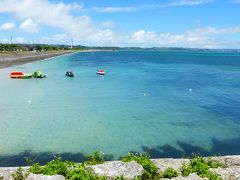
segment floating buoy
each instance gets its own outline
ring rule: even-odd
[[[190,87],[189,92],[192,92],[192,89]]]
[[[31,104],[31,100],[28,100],[28,104],[30,105]]]

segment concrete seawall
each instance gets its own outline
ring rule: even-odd
[[[94,174],[96,174],[109,177],[109,179],[113,179],[120,176],[124,176],[127,179],[133,179],[134,177],[142,175],[144,169],[140,165],[133,161],[128,163],[126,163],[119,161],[110,161],[103,164],[96,165],[88,167],[88,170]],[[213,159],[217,160],[223,163],[225,167],[221,168],[211,170],[220,175],[223,179],[240,180],[240,154],[235,156],[224,156],[214,157]],[[169,167],[171,167],[176,170],[180,171],[180,166],[181,168],[182,163],[189,163],[189,159],[180,159],[165,158],[161,159],[152,159],[152,161],[159,169],[159,171],[163,171]],[[40,175],[29,174],[27,180],[64,180],[65,178],[59,175],[54,176],[50,176]],[[2,176],[4,180],[11,179],[11,174],[18,168],[9,167],[0,168],[0,180]],[[176,180],[186,180],[184,179],[193,180],[199,180],[203,179],[195,174],[191,174],[187,177],[182,177],[180,176],[172,179]],[[24,170],[27,171],[28,167],[23,167]]]

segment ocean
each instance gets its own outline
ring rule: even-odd
[[[29,156],[38,161],[43,162],[50,159],[55,154],[61,154],[64,159],[79,161],[85,159],[88,154],[94,151],[103,151],[108,159],[118,159],[130,152],[142,153],[147,152],[152,158],[167,157],[180,157],[189,156],[193,153],[199,153],[203,155],[209,155],[218,154],[223,155],[240,153],[240,53],[228,52],[178,51],[110,51],[108,52],[85,52],[62,56],[37,62],[1,69],[0,76],[0,166],[26,165],[24,158]],[[22,71],[26,73],[31,73],[37,70],[41,71],[48,76],[43,79],[10,79],[8,74],[12,71]],[[96,74],[97,69],[105,69],[107,75],[103,77]],[[74,72],[75,78],[65,77],[65,72],[70,70]]]

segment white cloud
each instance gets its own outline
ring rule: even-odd
[[[222,48],[226,46],[236,46],[237,43],[227,39],[228,38],[218,38],[215,36],[220,35],[225,35],[222,37],[226,37],[228,35],[236,34],[240,34],[240,27],[223,28],[221,29],[210,27],[206,27],[208,28],[198,28],[193,30],[180,33],[172,34],[174,33],[158,33],[141,30],[138,31],[133,33],[130,39],[132,44],[136,44],[142,46],[171,46],[169,47],[178,46],[184,47],[205,48]],[[239,44],[238,47],[240,47]]]
[[[2,43],[8,43],[12,42],[8,39],[5,38],[0,41]]]
[[[75,44],[109,46],[113,45],[120,46],[140,46],[144,47],[155,46],[172,46],[195,47],[210,47],[235,46],[239,47],[240,45],[235,41],[228,39],[228,35],[236,34],[240,34],[240,27],[218,28],[213,27],[199,28],[183,32],[175,33],[165,32],[159,33],[145,30],[141,30],[130,33],[122,33],[118,31],[114,31],[110,29],[113,24],[109,21],[96,23],[88,16],[80,15],[73,15],[72,11],[84,12],[86,11],[81,4],[54,3],[54,1],[44,0],[39,1],[33,0],[0,0],[0,13],[6,13],[14,15],[15,18],[23,21],[19,28],[23,31],[30,33],[38,33],[41,26],[48,26],[61,29],[62,33],[49,37],[43,37],[36,41],[40,43],[51,43],[49,44],[59,43],[70,44],[71,39],[74,39]],[[107,12],[134,11],[144,9],[157,8],[164,7],[156,5],[149,5],[147,6],[130,7],[120,8],[104,8],[101,10]],[[210,2],[209,0],[181,0],[176,2],[174,6],[189,5],[197,5]]]
[[[34,0],[0,0],[0,13],[11,13],[16,17],[23,20],[27,19],[31,19],[35,23],[48,26],[55,27],[62,29],[67,33],[73,36],[85,37],[91,32],[93,28],[91,23],[91,19],[87,16],[74,16],[70,13],[76,9],[80,10],[82,6],[75,3],[75,4],[56,3],[45,0],[38,1]]]
[[[106,21],[102,23],[100,23],[100,26],[107,28],[113,27],[115,23],[111,21]]]
[[[132,41],[135,42],[143,43],[148,42],[152,42],[156,40],[157,36],[157,34],[153,32],[147,32],[143,30],[140,30],[138,31],[134,33],[133,33],[132,37]]]
[[[127,12],[133,12],[145,10],[160,9],[162,9],[177,6],[195,6],[212,2],[215,0],[178,0],[173,3],[165,4],[152,4],[133,6],[124,6],[116,7],[118,6],[113,7],[109,6],[110,7],[93,7],[92,10],[99,13],[117,13],[122,12],[120,13]]]
[[[107,13],[122,12],[134,12],[139,10],[139,7],[129,6],[125,6],[127,7],[96,7],[92,8],[92,10],[100,13]]]
[[[31,19],[27,19],[21,23],[19,27],[21,31],[28,33],[38,33],[39,29],[38,24],[32,21],[34,20]]]
[[[15,28],[16,27],[15,23],[11,22],[7,22],[5,23],[0,26],[0,30],[10,30]]]
[[[25,38],[21,37],[17,37],[14,41],[14,43],[27,43],[27,40]]]
[[[212,0],[178,0],[180,1],[170,4],[171,7],[171,5],[174,6],[181,6],[192,5],[190,6],[204,4],[212,2]]]
[[[235,41],[225,38],[229,35],[240,34],[240,27],[220,28],[220,29],[212,27],[208,27],[204,28],[198,28],[184,32],[174,33],[167,32],[159,33],[151,31],[141,30],[134,32],[130,34],[126,33],[118,33],[113,31],[109,29],[96,31],[89,37],[81,40],[81,45],[114,46],[128,46],[151,47],[155,46],[160,47],[179,47],[202,48],[240,48],[240,42],[235,40]],[[71,40],[67,34],[58,34],[51,37],[46,37],[41,39],[39,43],[51,43],[49,44],[61,43],[70,44]],[[80,42],[78,38],[74,39],[75,44]]]

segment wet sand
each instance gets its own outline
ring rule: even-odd
[[[9,66],[19,65],[23,64],[40,60],[57,56],[72,53],[76,51],[52,51],[50,52],[21,52],[17,53],[17,52],[6,54],[1,54],[0,52],[0,69],[2,68],[11,67]]]

